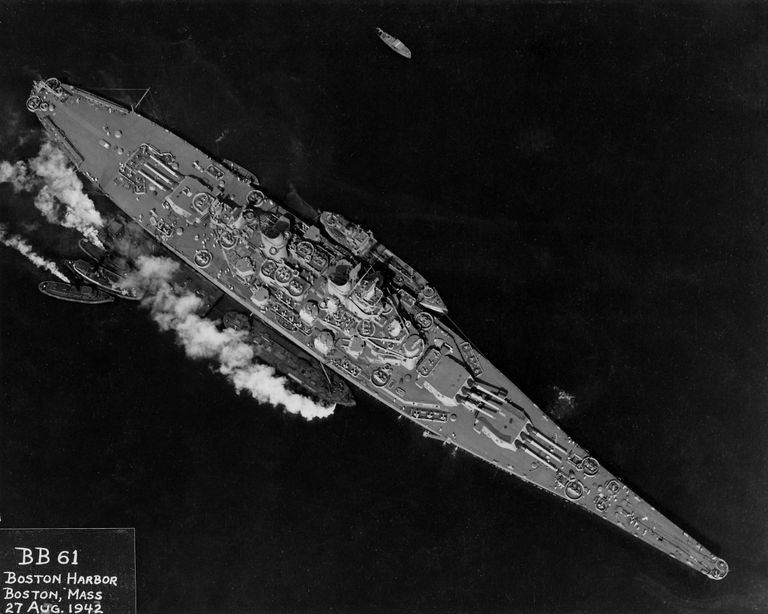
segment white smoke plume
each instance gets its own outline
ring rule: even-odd
[[[28,168],[26,163],[22,161],[18,161],[13,164],[7,161],[0,161],[0,183],[11,183],[15,192],[31,191],[36,188],[34,178],[29,176]]]
[[[14,234],[8,235],[4,226],[0,223],[0,243],[17,251],[23,255],[34,264],[40,268],[48,271],[63,281],[69,283],[70,281],[60,270],[55,263],[48,260],[36,253],[32,247],[26,240],[19,236]]]
[[[137,270],[129,278],[129,283],[145,292],[144,305],[150,309],[153,318],[162,330],[173,330],[189,357],[213,359],[218,363],[218,371],[228,377],[238,392],[247,391],[256,401],[282,406],[290,413],[299,415],[309,420],[328,417],[333,413],[334,406],[327,407],[289,390],[285,379],[276,375],[273,368],[255,361],[253,351],[245,340],[247,333],[229,328],[220,330],[215,323],[199,316],[195,311],[201,306],[202,300],[193,293],[176,291],[169,281],[179,265],[164,257],[140,256],[137,261]]]
[[[114,234],[110,236],[110,248],[124,257],[131,261],[136,262],[141,255],[151,255],[156,253],[157,245],[142,228],[134,222],[124,222],[122,225],[122,233],[118,236]]]
[[[98,231],[104,224],[104,220],[96,209],[93,202],[83,191],[83,185],[64,153],[49,141],[44,141],[38,155],[26,162],[20,161],[13,163],[5,161],[0,162],[0,183],[10,183],[16,192],[30,192],[38,190],[34,203],[36,207],[49,222],[77,230],[96,246],[104,247],[98,237]]]
[[[103,247],[98,237],[98,229],[104,226],[104,220],[96,209],[93,202],[83,191],[83,185],[63,152],[55,147],[49,140],[42,145],[39,155],[30,161],[30,167],[36,175],[45,181],[45,185],[38,194],[35,200],[35,205],[49,221],[77,230],[97,246]],[[64,210],[53,206],[56,202],[64,204]]]

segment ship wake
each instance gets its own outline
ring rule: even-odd
[[[299,415],[308,420],[329,417],[333,412],[335,406],[325,406],[289,390],[284,378],[277,376],[273,368],[256,362],[253,351],[245,340],[247,333],[227,328],[221,331],[213,321],[201,317],[196,313],[203,301],[193,293],[179,291],[170,284],[171,277],[178,267],[178,263],[166,258],[149,256],[139,256],[136,269],[128,278],[126,284],[145,292],[144,304],[161,330],[175,332],[178,341],[190,358],[214,360],[219,372],[226,376],[238,392],[247,391],[256,401],[284,407],[289,413]]]
[[[103,247],[98,237],[98,230],[104,226],[104,221],[90,197],[84,192],[82,183],[63,152],[50,141],[44,141],[37,156],[26,161],[21,160],[16,162],[0,161],[0,183],[8,183],[12,185],[15,192],[35,192],[34,205],[48,222],[78,231],[91,242],[99,247]]]
[[[14,234],[8,234],[4,225],[0,224],[0,243],[17,251],[38,267],[51,273],[64,282],[70,283],[70,280],[61,271],[54,262],[52,262],[35,252],[33,247],[23,238]]]

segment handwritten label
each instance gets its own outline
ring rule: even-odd
[[[135,578],[135,537],[133,529],[0,529],[0,614],[136,614]]]

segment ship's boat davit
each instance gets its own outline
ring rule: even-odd
[[[372,233],[335,212],[323,211],[317,220],[304,220],[267,194],[250,173],[217,160],[138,113],[88,91],[52,80],[36,81],[26,105],[76,167],[155,240],[230,297],[251,318],[320,361],[327,368],[420,426],[428,436],[451,444],[602,519],[711,578],[722,579],[729,566],[638,495],[554,423],[451,324],[442,298],[423,276],[376,240]]]

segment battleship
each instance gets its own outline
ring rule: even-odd
[[[311,356],[351,384],[420,426],[424,435],[464,451],[599,518],[712,579],[724,579],[729,569],[726,563],[647,502],[566,433],[481,353],[448,318],[448,307],[427,279],[377,240],[372,232],[332,211],[322,211],[316,220],[306,220],[267,193],[251,174],[216,159],[135,111],[98,95],[52,78],[35,81],[26,107],[36,115],[50,138],[65,152],[76,168],[159,244],[221,290],[248,316]]]
[[[408,59],[411,59],[412,55],[409,48],[397,38],[387,33],[380,28],[376,28],[376,31],[379,37],[387,46],[400,55]]]

